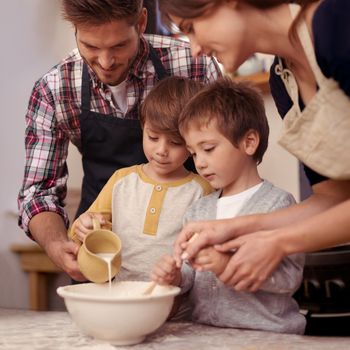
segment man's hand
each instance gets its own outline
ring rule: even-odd
[[[85,281],[87,280],[84,276],[80,271],[77,261],[77,256],[80,246],[72,241],[65,240],[67,241],[53,241],[46,246],[46,252],[49,257],[54,263],[56,265],[64,271],[73,279],[77,281]]]
[[[56,265],[68,274],[72,279],[79,281],[85,281],[86,279],[80,271],[77,261],[77,256],[80,245],[68,240],[66,227],[61,216],[55,213],[47,212],[39,213],[30,220],[29,227],[30,231],[35,240],[45,251],[54,264]]]

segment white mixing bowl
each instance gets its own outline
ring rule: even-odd
[[[89,283],[65,286],[57,288],[57,294],[64,298],[67,310],[78,327],[86,334],[100,340],[103,340],[115,345],[126,345],[135,344],[143,341],[146,336],[160,327],[166,320],[171,310],[173,304],[174,298],[180,291],[179,287],[169,286],[157,286],[150,295],[142,295],[143,291],[146,289],[150,282],[127,281],[123,282],[113,283],[110,291],[108,283],[104,284],[99,284]]]

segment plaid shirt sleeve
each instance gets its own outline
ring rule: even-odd
[[[207,57],[206,60],[209,61],[207,65],[206,74],[206,78],[208,79],[204,82],[207,83],[212,82],[216,80],[223,75],[220,68],[218,64],[215,59],[211,57]]]
[[[54,212],[62,216],[68,228],[68,218],[63,209],[64,204],[63,201],[66,195],[66,185],[68,174],[66,162],[69,140],[68,138],[57,125],[57,121],[55,117],[55,107],[51,90],[48,86],[48,80],[42,79],[36,83],[32,91],[26,116],[26,131],[25,135],[26,161],[24,179],[18,198],[19,214],[19,224],[32,239],[28,226],[32,217],[41,212],[47,211]]]

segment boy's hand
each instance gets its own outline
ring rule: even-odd
[[[217,276],[221,275],[225,269],[232,255],[233,254],[219,252],[213,247],[209,247],[201,250],[199,252],[191,261],[192,266],[198,271],[211,271]]]
[[[163,255],[160,259],[156,264],[153,269],[150,276],[153,281],[161,285],[174,285],[179,286],[181,282],[181,273],[180,269],[176,265],[176,263],[174,258],[168,255]]]
[[[97,220],[100,224],[100,226],[102,226],[106,224],[106,220],[104,216],[102,214],[98,213],[84,212],[86,213],[81,214],[76,221],[74,227],[74,231],[77,238],[78,238],[82,243],[86,235],[94,230],[93,225],[93,219]]]

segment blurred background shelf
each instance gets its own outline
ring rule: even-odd
[[[263,93],[268,93],[270,92],[269,81],[269,73],[267,72],[259,72],[251,75],[241,76],[232,76],[231,74],[231,78],[236,81],[247,81],[251,82]]]
[[[29,274],[29,305],[31,310],[38,310],[43,311],[48,309],[48,274],[56,274],[62,272],[49,258],[40,246],[33,242],[28,244],[13,244],[11,247],[11,251],[19,255],[22,269]]]

